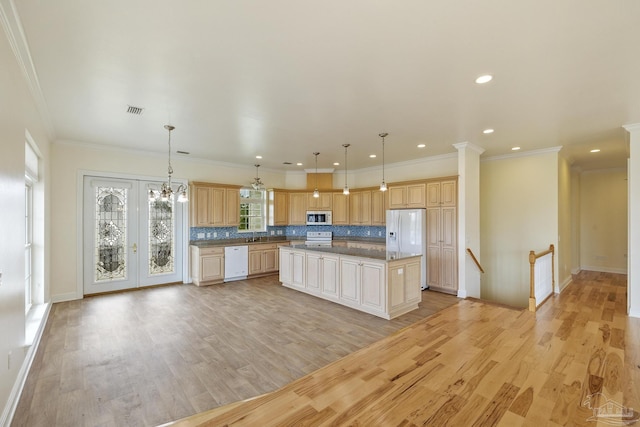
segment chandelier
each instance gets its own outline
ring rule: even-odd
[[[384,138],[389,135],[387,134],[389,133],[384,132],[379,134],[379,135],[382,139],[382,181],[380,187],[380,191],[384,191],[383,192],[387,190],[387,185],[385,181],[384,170],[385,163],[384,150]]]
[[[173,199],[173,194],[177,192],[178,196],[177,201],[183,203],[188,201],[187,192],[187,186],[184,184],[180,184],[176,190],[173,189],[172,184],[172,179],[173,169],[171,165],[171,132],[176,128],[171,125],[165,125],[164,128],[168,130],[169,134],[168,141],[168,170],[167,168],[168,178],[167,182],[163,183],[159,191],[151,189],[149,191],[149,200],[152,201],[159,200],[165,202]]]
[[[258,168],[261,166],[258,164],[253,165],[256,167],[256,176],[251,184],[251,185],[254,190],[260,190],[262,189],[264,185],[260,178],[258,172]]]

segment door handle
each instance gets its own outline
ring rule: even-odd
[[[137,253],[137,245],[135,242],[132,247],[133,252],[134,254]]]

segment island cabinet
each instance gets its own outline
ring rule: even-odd
[[[224,186],[217,184],[194,182],[190,188],[192,202],[191,209],[191,227],[218,227],[235,226],[239,225],[239,186]]]
[[[340,247],[317,248],[304,246],[280,247],[280,280],[283,286],[300,291],[387,319],[391,319],[418,308],[421,297],[420,285],[421,265],[421,256],[408,254],[402,255],[378,251]]]
[[[339,268],[339,257],[334,255],[314,252],[308,252],[306,255],[306,287],[311,294],[322,295],[325,299],[338,300]]]
[[[193,283],[198,286],[203,286],[224,282],[224,247],[215,247],[203,248],[193,245],[190,246],[191,270],[190,272]]]

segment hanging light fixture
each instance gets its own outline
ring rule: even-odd
[[[320,194],[319,193],[317,182],[318,184],[318,175],[317,156],[321,153],[317,152],[314,152],[315,160],[315,189],[313,193],[313,197],[315,198],[319,198]]]
[[[171,132],[176,128],[171,125],[165,125],[164,128],[167,129],[169,134],[168,139],[168,170],[167,168],[168,178],[167,182],[163,183],[159,191],[149,190],[149,200],[151,201],[155,200],[168,201],[172,198],[174,193],[178,193],[177,201],[183,203],[188,201],[187,190],[187,186],[181,183],[178,188],[174,191],[172,187],[172,178],[173,170],[171,164]]]
[[[251,185],[254,190],[260,190],[262,189],[264,185],[260,178],[259,179],[258,168],[261,166],[258,164],[253,165],[256,167],[256,176],[251,184]]]
[[[384,149],[384,138],[389,135],[387,134],[389,133],[384,132],[379,134],[379,135],[382,139],[382,181],[380,187],[380,191],[384,191],[383,192],[387,190],[387,186],[385,181],[384,168],[385,164]]]
[[[342,146],[344,147],[345,151],[345,183],[343,191],[344,196],[345,195],[349,195],[350,192],[347,183],[347,170],[348,172],[347,163],[347,148],[351,145],[349,144],[343,144]]]

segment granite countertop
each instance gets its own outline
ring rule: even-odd
[[[351,248],[336,246],[309,246],[302,244],[293,246],[293,248],[311,251],[329,253],[340,255],[344,255],[371,259],[388,261],[405,259],[420,256],[423,254],[415,253],[375,250],[367,249]]]
[[[190,245],[201,247],[233,246],[240,245],[246,245],[270,243],[291,242],[303,242],[306,240],[306,236],[263,236],[253,241],[249,241],[245,238],[224,239],[206,240],[194,240],[190,241]],[[340,236],[332,238],[335,241],[353,241],[386,244],[386,240],[383,238],[361,237]]]

